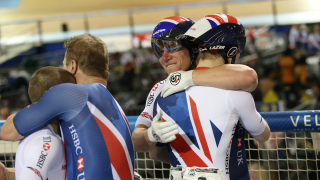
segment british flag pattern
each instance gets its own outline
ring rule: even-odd
[[[123,111],[117,102],[106,88],[106,87],[98,83],[79,85],[71,84],[63,84],[55,86],[47,91],[40,101],[34,104],[18,113],[14,120],[18,131],[22,135],[26,135],[34,130],[34,126],[48,123],[51,119],[59,119],[65,143],[65,147],[67,154],[67,179],[77,179],[81,180],[88,179],[94,179],[107,180],[111,179],[118,180],[133,180],[134,168],[134,153],[129,124]],[[29,124],[19,125],[24,123],[22,121],[26,122],[25,116],[30,116]],[[36,114],[40,117],[35,117],[31,114]],[[45,122],[42,120],[49,119]]]
[[[26,167],[28,168],[32,171],[39,177],[40,177],[41,180],[43,180],[43,178],[40,172],[40,171],[35,168],[31,167]]]
[[[160,21],[156,27],[155,28],[153,32],[152,37],[155,38],[159,37],[166,32],[174,27],[178,24],[185,21],[189,21],[191,22],[192,20],[188,18],[180,16],[171,16],[173,17],[168,17]]]
[[[217,13],[219,14],[208,15],[201,19],[190,28],[185,34],[185,35],[194,37],[198,38],[202,38],[199,36],[202,36],[207,32],[215,27],[216,27],[225,23],[232,23],[237,24],[242,26],[242,24],[234,17],[230,15],[226,14],[221,14]]]
[[[163,85],[159,83],[158,92],[149,92],[154,93],[155,99],[152,107],[147,106],[143,112],[147,112],[154,117],[160,109],[163,111],[162,121],[175,121],[179,126],[179,133],[174,141],[166,144],[171,158],[171,163],[173,166],[182,165],[189,167],[195,166],[202,167],[215,167],[221,170],[222,179],[231,180],[250,180],[248,171],[245,154],[244,136],[245,130],[243,123],[252,133],[261,133],[261,129],[265,129],[265,125],[260,124],[261,116],[257,113],[255,109],[251,109],[255,105],[248,93],[239,91],[229,91],[216,88],[196,86],[182,92],[171,95],[166,98],[159,97]],[[245,103],[251,102],[252,104],[248,104],[252,112],[248,112],[248,116],[242,116],[242,110],[237,107],[240,102]],[[146,117],[139,116],[136,124],[143,124],[150,127],[151,123]],[[246,118],[251,117],[250,121],[244,122],[242,118]],[[246,101],[236,98],[240,96],[246,98]],[[247,125],[249,123],[255,124],[256,128]]]

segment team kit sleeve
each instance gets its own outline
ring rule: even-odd
[[[149,93],[147,98],[144,110],[142,112],[139,116],[136,122],[136,126],[140,124],[145,125],[150,128],[153,118],[155,115],[153,112],[155,104],[156,99],[160,94],[163,87],[165,83],[165,81],[161,81],[154,85],[154,86]]]
[[[43,142],[44,136],[38,136],[29,141],[22,153],[23,154],[22,158],[25,158],[21,161],[23,165],[21,172],[20,177],[16,177],[17,180],[36,180],[43,179],[43,180],[47,179],[48,171],[58,165],[62,160],[63,156],[61,156],[62,145],[60,140],[53,136],[47,135],[44,137],[51,139],[51,142]]]
[[[35,103],[28,106],[16,114],[13,120],[14,125],[16,129],[21,136],[26,136],[44,127],[49,124],[53,120],[63,120],[67,121],[71,119],[76,116],[87,103],[88,94],[86,86],[67,83],[51,87],[42,97],[39,101]]]
[[[241,91],[231,91],[230,96],[231,100],[238,114],[239,114],[241,123],[246,130],[252,135],[259,135],[264,132],[264,131],[266,127],[266,123],[263,119],[261,115],[257,112],[253,98],[251,94],[247,92]]]

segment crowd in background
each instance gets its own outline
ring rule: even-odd
[[[280,101],[284,101],[286,110],[293,108],[303,102],[310,100],[315,100],[319,103],[320,97],[319,85],[320,31],[319,24],[313,24],[309,25],[302,24],[291,26],[285,36],[265,26],[259,27],[248,27],[246,31],[247,33],[247,42],[245,50],[241,55],[239,62],[247,65],[255,69],[259,78],[258,88],[251,93],[257,103],[276,103]],[[127,115],[138,115],[144,106],[150,89],[159,81],[164,79],[168,76],[161,66],[151,47],[145,48],[135,48],[127,52],[115,52],[109,53],[110,61],[109,69],[110,73],[109,79],[107,87],[122,107],[126,110],[136,108],[138,111],[131,112]],[[15,109],[21,109],[30,103],[27,93],[28,82],[34,71],[40,67],[49,65],[58,66],[63,66],[55,61],[45,62],[27,54],[23,62],[20,67],[7,70],[0,73],[0,82],[1,106],[6,106]]]
[[[308,25],[302,24],[300,25],[294,25],[289,28],[288,33],[284,36],[265,27],[251,27],[247,28],[247,42],[245,50],[241,55],[239,63],[245,64],[255,69],[259,78],[258,87],[251,93],[256,103],[275,104],[280,102],[284,102],[284,110],[289,110],[305,102],[313,101],[317,103],[314,109],[320,109],[320,81],[319,77],[320,71],[320,31],[319,24]],[[107,86],[108,89],[118,102],[128,116],[139,115],[143,109],[149,92],[156,83],[166,78],[167,74],[160,64],[157,58],[150,47],[146,48],[139,47],[127,52],[115,52],[109,53],[110,62],[109,67],[110,74]],[[0,69],[0,108],[1,119],[6,119],[9,113],[13,113],[25,107],[31,103],[27,93],[28,83],[34,71],[43,66],[62,66],[61,62],[63,58],[57,61],[42,61],[37,57],[27,54],[21,66],[3,70]],[[276,143],[271,141],[266,145],[272,148],[283,147],[298,147],[307,146],[304,144],[296,144],[290,145],[290,141],[286,142],[278,138]],[[248,141],[247,147],[251,147],[251,150],[247,152],[248,159],[257,159],[259,156],[257,150],[252,150],[262,145],[256,144],[252,141]],[[290,152],[282,157],[274,157],[276,153],[267,155],[269,159],[276,158],[304,158],[305,153],[295,155],[295,152]],[[259,164],[250,162],[249,166],[254,169],[261,168]],[[272,134],[273,137],[283,137],[284,133],[281,132]],[[277,174],[271,174],[272,179],[278,179]],[[296,164],[291,164],[290,169],[295,168]],[[279,167],[286,169],[281,163]],[[279,154],[286,152],[279,150]],[[314,177],[311,173],[308,177]],[[264,111],[262,108],[257,111]],[[286,172],[282,174],[285,176]]]

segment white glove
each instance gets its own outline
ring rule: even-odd
[[[177,92],[182,91],[190,87],[195,85],[193,82],[192,76],[193,70],[189,70],[191,71],[178,71],[170,74],[167,78],[164,86],[161,93],[161,97],[165,98],[166,97]]]
[[[158,114],[154,117],[150,128],[148,130],[148,137],[151,142],[158,142],[165,143],[170,142],[176,139],[176,138],[175,134],[179,133],[179,126],[173,121],[162,122],[162,111],[160,110]]]

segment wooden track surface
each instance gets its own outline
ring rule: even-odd
[[[21,0],[20,6],[16,9],[0,9],[0,24],[7,22],[25,19],[38,19],[52,16],[73,14],[78,13],[84,13],[111,10],[136,8],[189,3],[204,2],[222,2],[217,0],[163,0],[159,1],[149,0]],[[269,0],[257,2],[241,3],[236,3],[238,0],[229,1],[225,6],[221,5],[200,7],[192,7],[177,9],[145,12],[133,13],[132,17],[134,25],[149,24],[155,24],[165,17],[176,15],[188,17],[194,20],[198,20],[208,14],[223,13],[227,13],[237,17],[268,15],[273,14],[273,2]],[[275,5],[277,14],[284,13],[314,11],[320,11],[320,0],[276,0]],[[87,20],[89,28],[91,29],[126,26],[129,26],[129,14],[119,14],[113,15],[94,17],[89,17]],[[69,31],[76,30],[81,30],[85,29],[85,24],[83,18],[49,21],[42,22],[42,33],[58,32],[62,31],[61,25],[67,22]],[[4,37],[16,36],[22,32],[37,33],[37,23],[26,23],[28,24],[8,25],[1,26],[1,36]],[[30,32],[29,29],[35,29]]]

